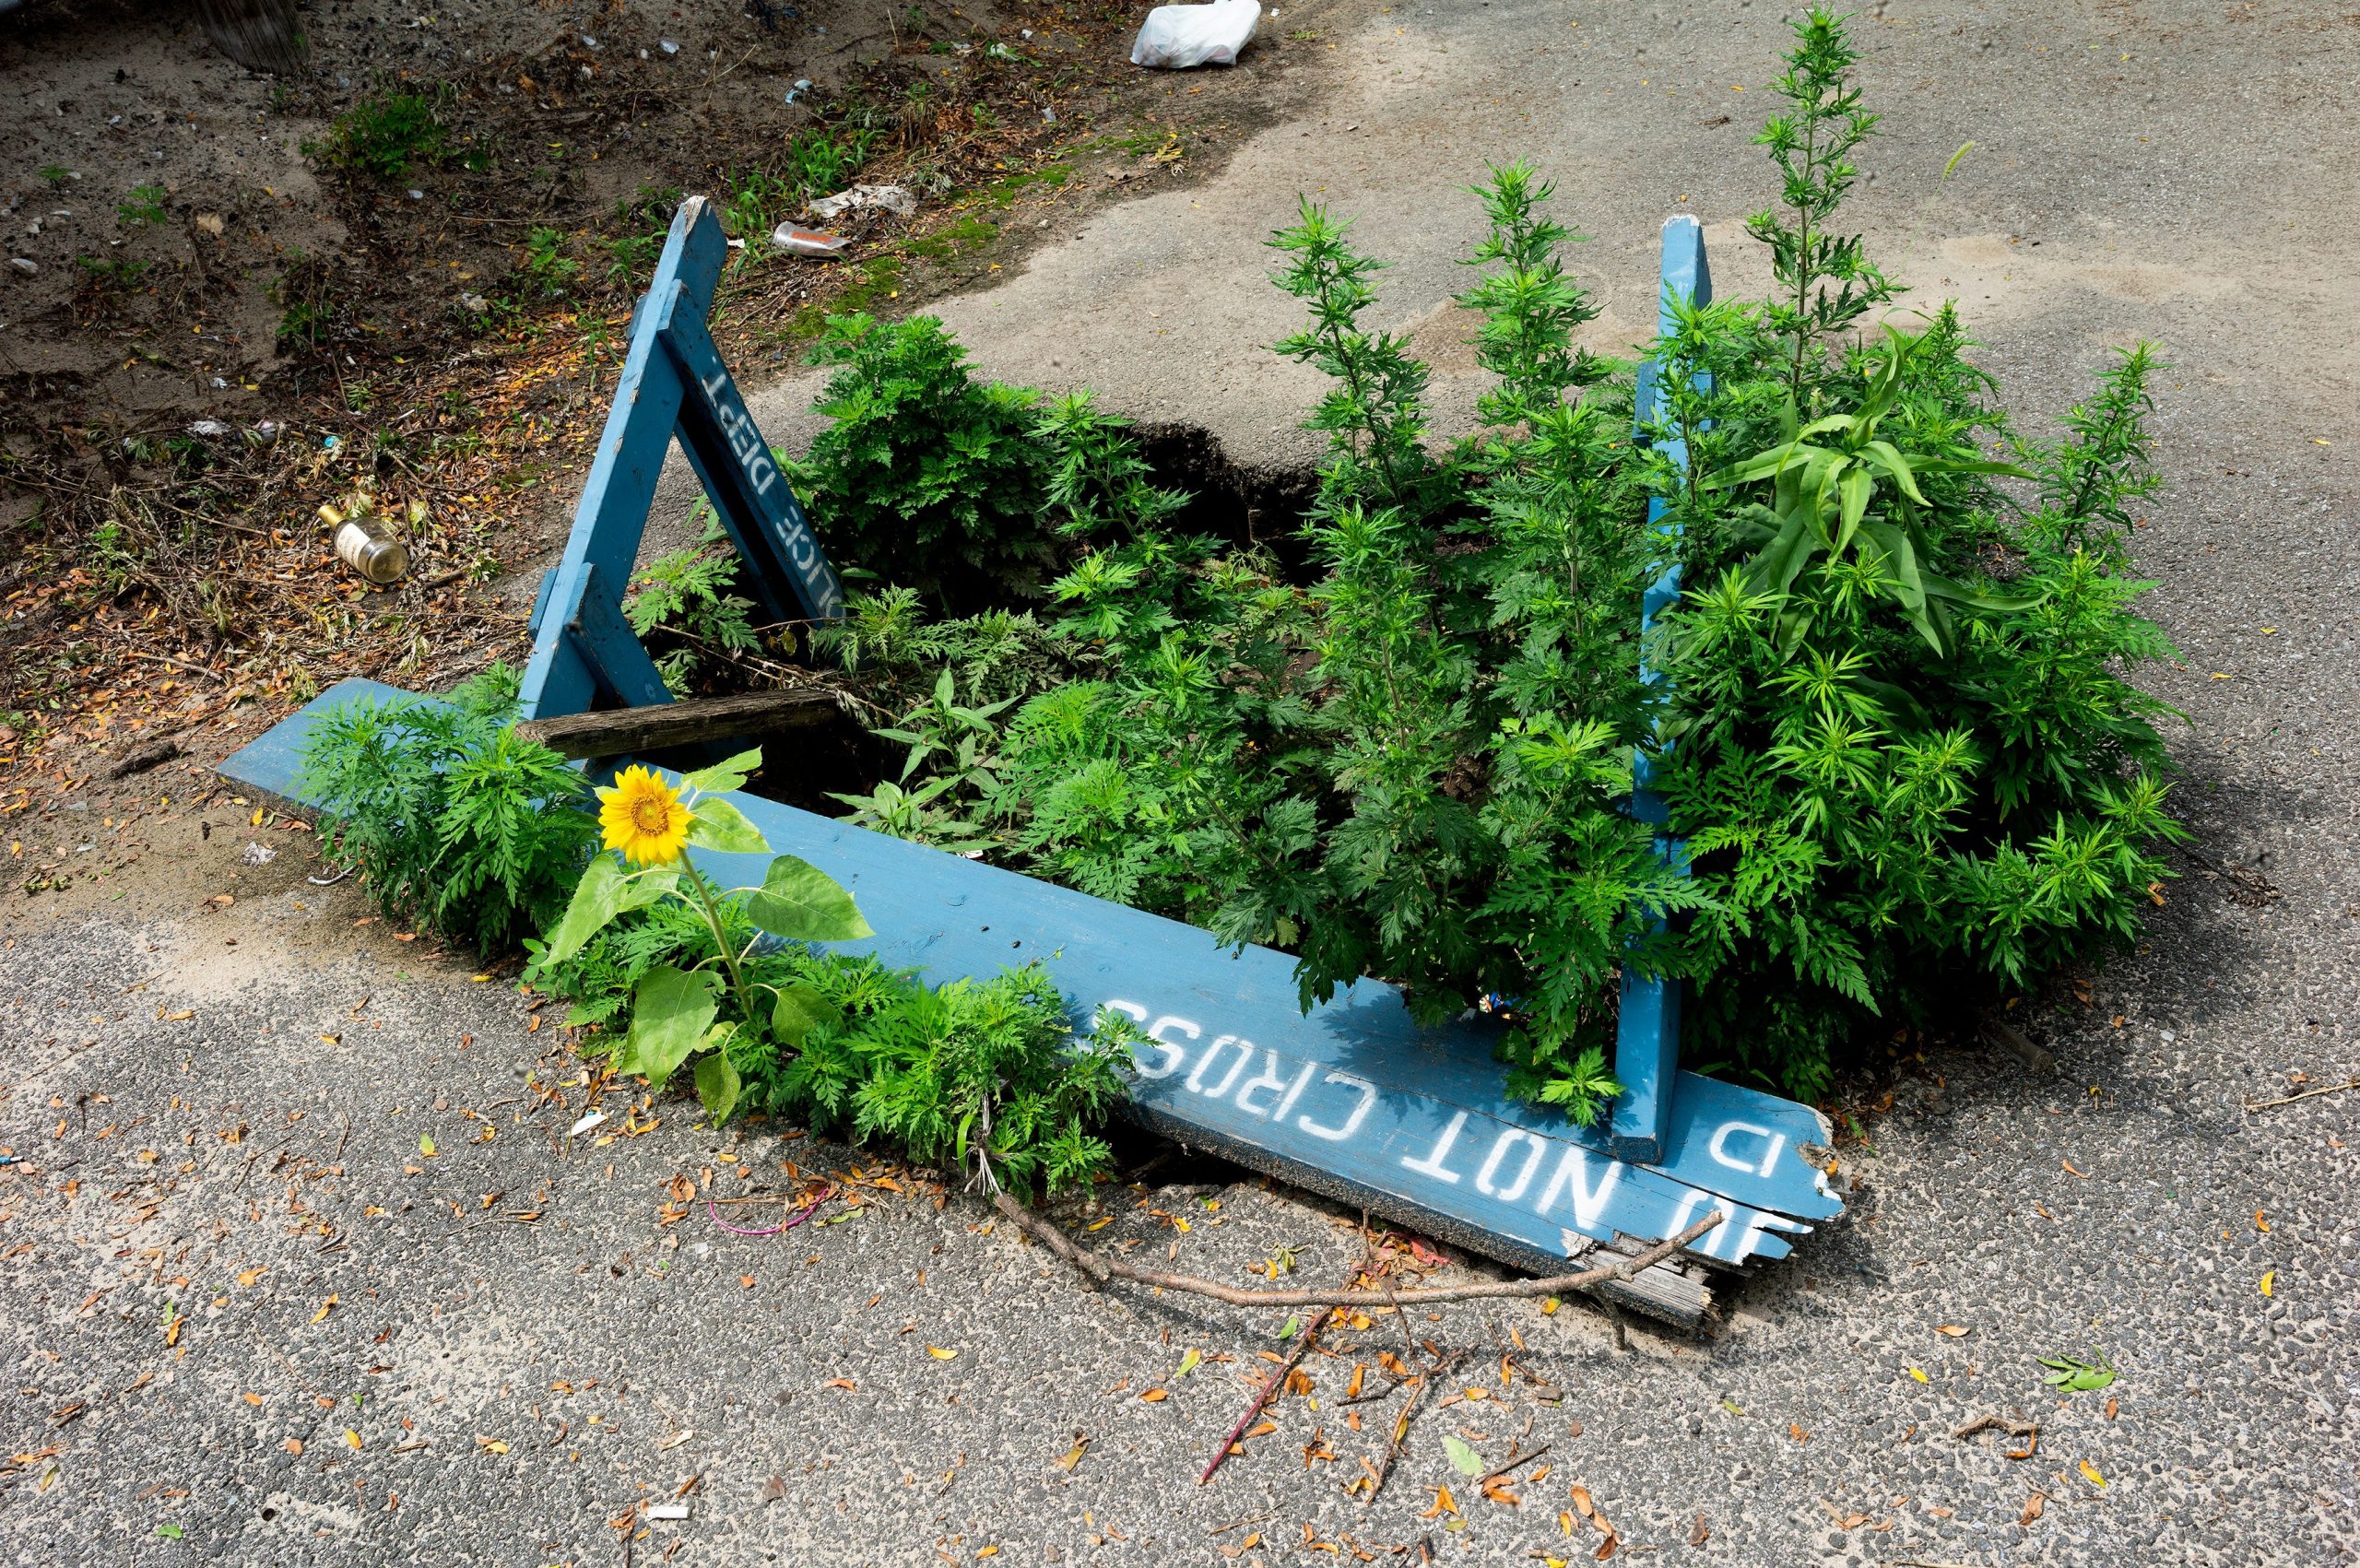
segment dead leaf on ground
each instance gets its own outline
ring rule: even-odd
[[[2029,1526],[2043,1515],[2046,1500],[2045,1493],[2035,1491],[2030,1495],[2020,1518],[2019,1526]]]

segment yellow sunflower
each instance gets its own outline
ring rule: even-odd
[[[689,831],[691,814],[680,796],[655,772],[640,766],[625,769],[613,787],[597,791],[602,802],[599,816],[605,847],[619,851],[632,864],[643,866],[669,864],[680,857]]]

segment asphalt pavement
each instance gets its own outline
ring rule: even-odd
[[[2142,949],[2025,1023],[2058,1071],[2000,1055],[1931,1054],[1867,1097],[1841,1152],[1849,1212],[1743,1289],[1714,1336],[1615,1335],[1587,1306],[1488,1303],[1335,1328],[1244,1453],[1197,1483],[1281,1339],[1283,1315],[1081,1288],[972,1200],[814,1139],[708,1129],[675,1097],[583,1130],[579,1071],[510,985],[371,921],[350,886],[314,887],[308,841],[224,798],[160,810],[115,882],[10,903],[0,965],[0,1331],[10,1350],[0,1550],[20,1563],[1520,1562],[1616,1553],[1667,1563],[2336,1563],[2360,1556],[2360,1222],[2353,1219],[2359,1091],[2262,1105],[2360,1074],[2360,820],[2355,819],[2360,552],[2353,526],[2355,362],[2336,307],[2358,294],[2350,21],[2319,6],[1890,4],[1862,16],[1863,85],[1887,117],[1852,218],[1920,301],[1953,295],[2028,423],[2070,404],[2107,347],[2154,337],[2177,367],[2158,389],[2158,456],[2169,483],[2137,539],[2153,607],[2182,654],[2140,678],[2188,715],[2172,734],[2190,843]],[[1659,218],[1698,215],[1725,294],[1765,276],[1738,226],[1774,189],[1750,134],[1782,39],[1773,6],[1281,4],[1266,24],[1336,45],[1316,90],[1204,178],[1092,214],[1002,285],[941,307],[987,371],[1209,430],[1245,465],[1305,462],[1309,378],[1260,348],[1293,324],[1260,244],[1304,193],[1335,204],[1390,261],[1381,312],[1434,358],[1438,429],[1462,422],[1477,380],[1458,307],[1482,163],[1526,155],[1555,175],[1608,347],[1646,331]],[[1236,1281],[1291,1255],[1297,1281],[1339,1278],[1363,1246],[1357,1217],[1212,1164],[1181,1161],[1110,1195],[1093,1243]],[[1457,1357],[1373,1505],[1346,1493],[1394,1430],[1384,1356]],[[781,1233],[785,1207],[704,1204],[816,1176],[845,1194]],[[773,439],[808,440],[808,375],[756,397]],[[126,829],[58,808],[24,831],[114,845]],[[2106,1388],[2055,1393],[2040,1357],[2110,1367]],[[1496,1496],[1454,1467],[1446,1435],[1510,1470]],[[1954,1435],[1986,1414],[2037,1429]]]

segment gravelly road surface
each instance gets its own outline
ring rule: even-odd
[[[1894,4],[1862,23],[1870,98],[1890,115],[1856,213],[1876,253],[1929,296],[1957,294],[2020,408],[2062,407],[2105,347],[2151,336],[2177,360],[2157,419],[2170,488],[2140,540],[2157,614],[2185,655],[2147,678],[2190,718],[2176,741],[2193,843],[2144,950],[2030,1027],[2060,1061],[2048,1078],[2009,1057],[1936,1056],[1908,1066],[1847,1157],[1851,1211],[1743,1292],[1714,1338],[1614,1337],[1587,1308],[1461,1307],[1411,1328],[1464,1361],[1456,1401],[1422,1415],[1389,1487],[1365,1509],[1341,1491],[1400,1403],[1339,1404],[1351,1366],[1392,1347],[1388,1324],[1351,1333],[1210,1487],[1195,1485],[1278,1323],[1136,1294],[1086,1295],[967,1201],[872,1187],[857,1218],[761,1238],[662,1214],[669,1181],[848,1169],[844,1150],[699,1130],[680,1102],[601,1149],[527,1089],[571,1076],[511,991],[369,925],[348,887],[315,889],[300,834],[269,867],[241,869],[244,808],[172,809],[132,829],[143,858],[108,884],[12,906],[0,971],[0,1301],[13,1361],[0,1550],[25,1563],[1168,1562],[1588,1559],[1601,1538],[1568,1508],[1578,1483],[1634,1557],[1710,1563],[2318,1563],[2360,1556],[2360,1223],[2353,1219],[2359,1093],[2244,1107],[2360,1072],[2360,831],[2354,789],[2360,550],[2353,526],[2355,356],[2333,320],[2360,280],[2349,109],[2360,34],[2319,6]],[[1771,187],[1747,134],[1780,38],[1772,6],[1282,6],[1279,27],[1323,29],[1339,53],[1316,102],[1255,136],[1216,179],[1103,211],[1005,285],[945,308],[990,372],[1056,387],[1088,382],[1137,415],[1204,423],[1248,463],[1300,461],[1308,383],[1258,348],[1291,324],[1257,244],[1306,190],[1360,215],[1366,242],[1396,260],[1384,309],[1434,355],[1442,425],[1471,399],[1465,319],[1452,307],[1482,160],[1530,154],[1557,174],[1614,343],[1646,327],[1657,219],[1677,209],[1705,219],[1724,292],[1759,281],[1735,224]],[[1308,1280],[1340,1275],[1360,1245],[1352,1218],[1247,1181],[1148,1188],[1095,1237],[1226,1278],[1291,1244]],[[1515,1505],[1483,1500],[1448,1466],[1446,1432],[1498,1461],[1545,1442]],[[2036,1356],[2106,1354],[2120,1378],[2102,1394],[2049,1395]],[[1952,1432],[1986,1412],[2038,1421],[2035,1452]],[[785,383],[757,407],[774,438],[800,430],[808,382]],[[687,1521],[610,1525],[690,1482]],[[60,809],[26,832],[134,842]]]

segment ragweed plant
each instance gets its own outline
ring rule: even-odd
[[[2122,572],[2133,512],[2155,489],[2147,428],[2152,353],[2122,354],[2055,443],[2018,438],[1952,306],[1907,325],[1873,319],[1898,292],[1841,217],[1872,131],[1842,24],[1817,9],[1801,20],[1765,131],[1784,199],[1750,226],[1772,253],[1768,300],[1669,302],[1647,428],[1634,434],[1632,378],[1575,343],[1594,310],[1566,267],[1546,183],[1523,164],[1496,169],[1479,193],[1490,225],[1474,252],[1477,361],[1498,379],[1477,401],[1477,433],[1439,452],[1425,440],[1427,376],[1400,336],[1370,327],[1378,265],[1316,203],[1274,242],[1308,323],[1273,348],[1328,378],[1307,423],[1329,442],[1299,572],[1172,528],[1180,507],[1078,403],[1059,406],[1043,445],[1055,474],[1090,478],[1088,503],[1058,502],[1074,558],[1050,587],[1068,670],[1032,665],[1025,701],[958,677],[930,719],[897,726],[912,766],[866,819],[1206,927],[1224,939],[1291,949],[1306,1007],[1364,974],[1399,982],[1419,1018],[1501,1010],[1511,1091],[1591,1121],[1618,1090],[1606,1067],[1620,978],[1633,971],[1684,980],[1688,1057],[1810,1098],[1824,1092],[1846,1049],[1953,1015],[2129,939],[2167,876],[2163,708],[2124,675],[2167,648]],[[1644,744],[1693,876],[1674,876],[1629,808],[1634,749]],[[844,646],[916,648],[928,635],[917,597],[883,595]],[[1689,591],[1656,619],[1653,690],[1638,680],[1641,594],[1671,558]]]
[[[306,738],[301,764],[304,793],[321,806],[320,844],[325,856],[358,871],[378,909],[490,953],[511,946],[561,909],[595,830],[579,773],[553,751],[515,737],[516,672],[498,664],[454,691],[447,702],[357,701],[324,715]]]
[[[1657,350],[1670,396],[1662,433],[1688,440],[1693,471],[1649,476],[1682,536],[1690,592],[1658,622],[1669,692],[1661,788],[1705,900],[1683,936],[1693,981],[1685,1007],[1688,1051],[1807,1099],[1824,1092],[1847,1047],[1914,1027],[1953,1026],[1962,1011],[2130,941],[2169,874],[2161,851],[2183,832],[2166,811],[2168,758],[2154,725],[2171,711],[2125,680],[2123,672],[2170,649],[2133,606],[2145,585],[2123,577],[2130,505],[2151,494],[2147,348],[2121,354],[2055,443],[2018,438],[1952,306],[1942,305],[1918,329],[1845,335],[1891,288],[1855,240],[1832,237],[1852,154],[1875,126],[1846,77],[1853,56],[1836,21],[1815,10],[1801,20],[1784,89],[1793,106],[1764,135],[1787,176],[1791,225],[1757,220],[1780,280],[1771,301],[1686,310]],[[2030,477],[2035,500],[2024,510],[1995,481]]]

